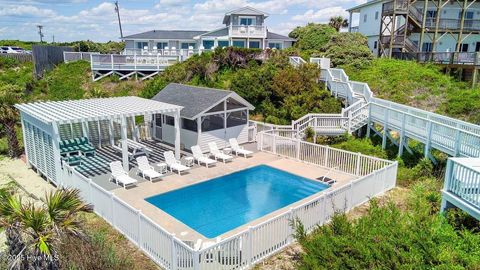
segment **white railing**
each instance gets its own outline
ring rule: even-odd
[[[145,215],[122,200],[113,193],[106,190],[89,179],[85,177],[72,168],[65,165],[62,172],[62,186],[80,190],[81,198],[94,206],[94,212],[104,219],[125,236],[153,260],[157,264],[166,269],[194,269],[195,258],[198,258],[198,254],[189,246],[161,227]]]
[[[303,58],[295,56],[290,56],[289,58],[289,62],[292,66],[297,67],[298,67],[306,63],[307,63]]]
[[[342,186],[328,189],[309,201],[293,208],[287,212],[251,227],[201,250],[195,250],[168,232],[138,210],[132,207],[111,192],[104,189],[69,166],[65,165],[62,171],[62,186],[79,189],[83,199],[94,206],[94,211],[135,244],[156,263],[166,269],[247,269],[293,242],[291,221],[297,218],[303,223],[308,231],[329,221],[333,214],[338,211],[347,211],[388,190],[395,186],[397,166],[397,162],[379,159],[345,151],[304,142],[295,138],[295,130],[270,129],[272,130],[258,133],[258,149],[322,167],[335,168],[339,171],[361,177]]]
[[[478,168],[479,167],[475,168],[466,164],[462,160],[454,159],[449,159],[445,176],[444,191],[454,194],[469,203],[476,207],[480,212],[480,172]]]
[[[184,60],[196,54],[200,54],[204,52],[210,51],[212,50],[202,49],[178,49],[171,48],[167,49],[126,49],[125,48],[121,55],[136,55],[141,56],[139,55],[146,56],[181,56],[183,60]]]
[[[250,227],[209,247],[199,251],[200,269],[242,269],[249,268],[287,246],[293,242],[291,222],[297,218],[302,222],[308,232],[329,221],[335,212],[342,211],[347,211],[394,187],[396,179],[397,166],[396,162],[369,157],[359,154],[308,143],[295,139],[291,135],[295,131],[277,130],[258,133],[258,146],[260,150],[320,166],[329,166],[343,164],[338,167],[340,171],[351,174],[356,174],[361,177],[344,185],[329,189],[301,205],[291,208],[287,212]],[[299,157],[297,149],[301,149]],[[315,154],[320,156],[314,158]],[[289,147],[293,149],[285,150]]]
[[[230,25],[229,29],[230,35],[230,36],[247,37],[266,37],[267,34],[265,26],[245,25]]]
[[[71,52],[65,51],[63,52],[64,58],[64,62],[67,63],[82,60],[86,61],[90,61],[91,59],[91,55],[96,54],[100,54],[97,52]]]
[[[152,55],[130,55],[108,54],[91,54],[91,66],[92,70],[102,70],[106,69],[111,70],[152,70],[157,71],[162,70],[169,66],[181,61],[181,56],[175,55],[168,56]]]

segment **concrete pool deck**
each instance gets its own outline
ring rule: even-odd
[[[175,234],[179,239],[194,242],[198,239],[207,240],[207,238],[197,232],[173,217],[151,204],[144,200],[146,198],[194,184],[210,180],[210,179],[225,175],[251,167],[263,164],[307,178],[314,179],[325,175],[337,181],[332,187],[340,186],[358,177],[344,173],[304,163],[263,152],[257,152],[251,157],[247,158],[241,157],[237,157],[231,162],[224,164],[220,162],[215,166],[210,168],[202,167],[198,167],[192,168],[189,172],[182,175],[174,174],[170,174],[162,178],[162,180],[154,182],[145,181],[139,182],[137,186],[126,190],[122,188],[112,190],[117,196],[135,208],[140,210],[147,216],[168,231]],[[241,231],[251,226],[262,222],[272,217],[280,214],[286,211],[290,208],[309,200],[321,193],[317,193],[271,213],[221,235],[220,238],[225,238]]]

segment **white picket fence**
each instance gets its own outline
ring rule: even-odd
[[[297,217],[309,231],[329,221],[336,211],[347,211],[388,190],[395,186],[397,167],[398,163],[313,144],[296,139],[292,130],[273,130],[257,133],[258,146],[261,150],[323,167],[331,168],[361,177],[342,186],[328,189],[309,201],[291,209],[285,213],[277,216],[222,240],[211,246],[197,251],[158,225],[140,211],[130,206],[112,193],[106,190],[68,166],[63,169],[63,186],[79,189],[84,200],[94,205],[94,211],[135,244],[156,263],[166,269],[246,269],[286,247],[293,241],[291,221]]]

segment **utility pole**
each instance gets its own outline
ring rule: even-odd
[[[118,2],[119,1],[115,1],[115,10],[117,14],[119,26],[121,39],[123,39],[123,34],[121,22],[119,9]]]
[[[38,31],[38,33],[40,37],[40,43],[44,42],[43,41],[44,34],[42,32],[43,26],[41,25],[37,25]]]
[[[52,42],[54,45],[55,41],[55,35],[52,35]]]

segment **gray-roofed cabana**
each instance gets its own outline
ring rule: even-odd
[[[176,156],[180,158],[180,116],[181,106],[161,102],[137,97],[130,96],[126,97],[105,98],[63,101],[53,101],[18,104],[14,106],[20,111],[27,164],[35,168],[37,172],[56,184],[62,184],[61,173],[62,159],[71,157],[71,152],[76,152],[74,156],[80,156],[94,153],[95,148],[102,148],[102,146],[116,146],[121,152],[122,162],[125,169],[129,171],[129,156],[128,141],[137,141],[139,137],[139,130],[136,125],[136,117],[143,116],[144,135],[148,137],[148,132],[153,114],[159,114],[168,115],[174,119],[174,127],[175,133],[173,142]]]
[[[232,138],[236,138],[239,143],[246,143],[248,140],[248,124],[249,110],[255,109],[252,105],[233,91],[171,83],[158,93],[153,100],[174,104],[183,107],[181,114],[181,142],[183,147],[189,150],[192,145],[199,145],[205,153],[208,149],[208,142],[215,142],[221,147],[225,147],[228,143],[228,139]],[[154,136],[166,142],[172,142],[173,136],[172,120],[169,116],[156,115],[154,125],[155,127]]]

